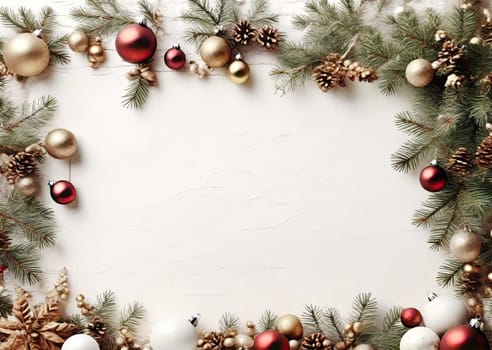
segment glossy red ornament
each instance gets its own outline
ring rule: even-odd
[[[410,328],[416,327],[420,325],[422,322],[422,316],[419,310],[415,308],[407,308],[403,309],[400,316],[401,322],[405,327]]]
[[[115,43],[116,50],[122,59],[130,63],[145,63],[151,60],[157,48],[157,40],[154,32],[143,23],[141,24],[130,24],[125,26],[118,32]]]
[[[176,45],[166,51],[164,55],[164,62],[169,69],[178,70],[182,68],[183,68],[186,62],[186,57],[184,52],[180,49],[179,45]]]
[[[289,350],[289,342],[287,338],[283,335],[276,331],[270,330],[261,333],[255,337],[254,341],[253,350]]]
[[[73,202],[76,198],[76,194],[77,196],[76,190],[74,186],[71,182],[64,180],[58,180],[60,181],[53,182],[51,181],[48,183],[50,187],[50,194],[52,198],[56,203],[64,205]]]
[[[439,350],[491,350],[486,336],[480,329],[472,327],[469,325],[461,325],[452,328],[447,331],[443,336],[441,340],[440,346]]]
[[[424,189],[430,192],[437,192],[442,190],[447,184],[447,175],[445,170],[437,164],[437,161],[432,161],[431,164],[423,169],[420,174],[420,183]]]

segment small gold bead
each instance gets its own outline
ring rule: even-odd
[[[223,343],[226,348],[229,348],[234,347],[235,343],[235,342],[234,338],[233,338],[229,337],[231,338],[226,338]]]
[[[125,338],[121,336],[118,336],[116,339],[116,344],[119,346],[121,346],[125,344]]]
[[[362,332],[364,327],[363,326],[362,322],[355,322],[353,326],[353,331],[357,334],[363,333]]]
[[[350,331],[346,333],[346,337],[349,339],[354,339],[355,337],[355,333],[354,331]]]
[[[76,301],[80,302],[84,301],[85,298],[84,295],[80,294],[78,296],[77,294]]]
[[[335,344],[335,349],[338,350],[345,350],[346,348],[345,342],[339,342]]]
[[[353,325],[351,324],[346,324],[344,327],[344,331],[347,332],[352,331],[353,329]]]
[[[325,339],[322,344],[324,348],[325,347],[329,347],[333,344],[332,343],[330,340],[326,339]]]
[[[248,321],[247,324],[247,328],[254,328],[255,326],[253,322],[252,321]]]

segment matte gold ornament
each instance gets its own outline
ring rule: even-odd
[[[231,57],[231,49],[229,45],[225,39],[219,36],[214,35],[207,38],[202,44],[199,51],[200,55],[202,59],[208,66],[212,68],[216,68],[221,67],[225,65],[230,61]]]
[[[407,65],[405,74],[408,82],[415,87],[422,87],[426,86],[432,82],[434,75],[434,70],[431,63],[424,59],[420,58],[412,61]]]
[[[81,31],[73,31],[69,36],[67,41],[69,46],[72,51],[77,52],[85,52],[88,50],[90,42],[89,38],[86,33],[85,33]]]
[[[293,340],[289,340],[289,349],[292,350],[298,350],[300,346],[300,342],[298,340],[292,339]]]
[[[102,39],[101,37],[97,37],[94,42],[89,46],[88,50],[87,57],[93,68],[94,68],[105,62],[105,52],[103,47],[102,46]]]
[[[3,58],[8,70],[20,76],[28,77],[37,75],[43,72],[48,66],[50,58],[50,52],[46,42],[34,34],[32,33],[21,33],[7,40],[3,48]]]
[[[76,153],[77,149],[77,142],[75,137],[73,133],[68,130],[59,128],[53,130],[48,133],[45,139],[44,145],[48,154],[55,158],[60,159],[66,159],[72,157]]]
[[[234,61],[229,65],[227,73],[229,78],[234,82],[237,84],[243,84],[247,82],[249,78],[249,74],[250,70],[249,69],[249,65],[245,62],[243,61],[241,56],[237,55]]]
[[[303,336],[303,328],[302,324],[300,320],[297,316],[291,314],[287,314],[281,316],[277,318],[275,326],[277,331],[283,335],[289,340],[300,340]]]
[[[454,234],[450,241],[449,248],[454,258],[459,261],[467,263],[475,260],[480,255],[481,249],[481,240],[478,234],[464,230],[460,230]]]
[[[235,336],[235,346],[239,348],[247,349],[251,349],[253,348],[254,340],[249,336],[245,334],[239,334]]]
[[[14,186],[16,191],[20,193],[22,195],[26,197],[31,197],[37,194],[39,190],[39,184],[36,178],[32,176],[27,176],[23,177],[18,177],[16,181]]]

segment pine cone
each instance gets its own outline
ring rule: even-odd
[[[277,29],[272,26],[268,25],[266,25],[261,28],[257,33],[256,39],[257,43],[267,49],[275,49],[279,44],[280,39],[280,35]]]
[[[478,292],[482,286],[482,278],[481,274],[479,270],[475,271],[468,272],[464,271],[461,278],[462,286],[465,290],[466,292],[471,293]]]
[[[487,21],[487,22],[481,25],[479,35],[480,33],[480,37],[485,41],[488,42],[492,41],[492,22]]]
[[[100,341],[106,334],[106,326],[102,319],[97,316],[93,318],[92,322],[88,323],[85,328],[84,333],[92,337],[97,341]]]
[[[471,169],[473,165],[473,160],[471,155],[465,147],[460,147],[451,157],[449,160],[449,169],[454,175],[459,176],[464,176],[468,174]]]
[[[349,60],[344,60],[343,64],[347,69],[347,77],[352,81],[358,79],[359,82],[372,82],[378,79],[378,77],[375,69],[362,65],[358,62]]]
[[[337,86],[346,87],[345,78],[347,74],[347,69],[344,65],[340,55],[336,54],[331,54],[326,56],[322,63],[313,70],[313,78],[317,83],[319,87],[323,92],[327,92],[328,90]]]
[[[461,86],[462,86],[466,79],[464,75],[458,75],[454,73],[448,75],[445,83],[445,87],[448,88],[457,88]]]
[[[443,43],[442,48],[438,54],[438,59],[439,67],[440,71],[444,73],[448,73],[452,72],[456,70],[460,64],[464,54],[463,46],[459,46],[454,40],[448,40]]]
[[[257,31],[251,24],[248,20],[242,19],[234,25],[231,31],[231,35],[234,41],[243,45],[249,44],[249,41],[255,37],[257,33]]]
[[[492,163],[492,125],[488,123],[487,125],[487,129],[491,134],[484,138],[478,147],[475,156],[475,164],[480,168],[486,169],[490,167]]]
[[[301,344],[301,349],[308,350],[329,350],[333,349],[333,347],[330,341],[321,333],[315,333],[305,336]]]
[[[223,348],[224,336],[222,333],[218,332],[202,332],[197,342],[197,350],[220,350]]]
[[[11,241],[11,240],[6,231],[0,231],[0,251],[6,250],[9,248]]]
[[[36,160],[34,155],[27,152],[22,151],[13,156],[7,166],[6,177],[10,184],[14,184],[18,177],[24,177],[35,173],[36,169]]]

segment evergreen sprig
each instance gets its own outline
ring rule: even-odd
[[[119,323],[120,327],[124,327],[133,333],[137,332],[138,327],[139,327],[141,322],[144,318],[145,312],[143,305],[138,302],[133,302],[135,303],[130,304],[126,309],[122,310]]]
[[[10,313],[11,315],[13,305],[13,301],[11,297],[8,293],[7,290],[4,289],[0,291],[0,317],[7,317]]]
[[[269,310],[265,310],[260,316],[260,317],[258,321],[258,328],[260,332],[262,332],[268,330],[274,329],[277,316],[273,311]]]
[[[56,15],[52,7],[44,7],[41,9],[39,14],[35,14],[32,10],[22,6],[16,10],[3,6],[0,9],[0,23],[10,27],[20,33],[33,32],[36,30],[42,30],[42,37],[46,42],[50,52],[50,64],[67,64],[70,60],[70,55],[66,52],[67,35],[59,35],[55,33],[56,21]]]
[[[122,98],[122,105],[126,108],[141,108],[145,103],[148,97],[149,93],[149,83],[142,77],[136,77],[136,78],[129,80],[129,82]]]
[[[383,327],[380,331],[373,334],[368,337],[367,342],[372,345],[377,349],[399,349],[400,342],[402,337],[407,330],[401,323],[400,319],[401,315],[402,307],[395,306],[388,311],[385,316],[383,322]]]
[[[225,312],[227,313],[222,314],[219,320],[219,325],[221,332],[224,332],[228,330],[234,329],[238,329],[239,325],[239,318],[235,315],[229,312]]]

